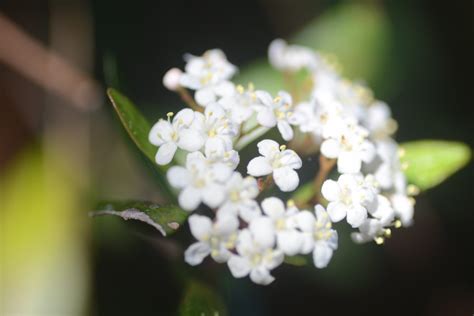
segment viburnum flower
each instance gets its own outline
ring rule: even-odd
[[[395,120],[391,117],[391,112],[389,106],[385,103],[380,101],[376,101],[368,107],[364,116],[363,117],[363,123],[365,127],[369,130],[372,138],[381,140],[385,139],[391,135],[395,132],[397,128],[397,124]]]
[[[255,199],[259,193],[258,185],[256,179],[250,176],[243,178],[241,174],[235,171],[230,178],[225,184],[225,189],[227,196],[226,200],[222,206],[219,209],[217,214],[231,214],[235,216],[238,215],[247,222],[250,222],[252,219],[261,215],[260,207],[259,206]]]
[[[304,254],[313,253],[313,259],[314,265],[318,268],[325,268],[328,264],[332,257],[333,251],[337,249],[338,245],[338,235],[336,231],[332,229],[332,224],[328,214],[321,205],[315,205],[315,211],[316,217],[310,212],[305,210],[298,213],[295,217],[298,227],[302,232],[303,240],[304,240],[301,251]]]
[[[360,172],[362,166],[362,162],[368,163],[371,162],[375,155],[375,149],[373,144],[367,139],[368,133],[365,129],[358,125],[350,123],[345,125],[340,124],[339,128],[331,138],[325,140],[321,145],[321,153],[328,158],[337,159],[338,172],[343,173],[356,173]]]
[[[247,173],[256,177],[272,174],[276,184],[281,190],[286,192],[294,190],[299,185],[299,177],[295,170],[301,168],[302,164],[301,158],[292,150],[286,149],[284,146],[280,147],[278,143],[272,140],[267,139],[261,141],[257,144],[259,153],[263,156],[261,156],[254,158],[250,161],[247,167]]]
[[[296,45],[288,45],[284,40],[280,39],[276,39],[270,44],[268,54],[270,63],[277,69],[294,72],[300,69],[305,68],[314,69],[318,64],[316,56],[314,51],[305,47]]]
[[[295,255],[300,252],[301,248],[303,245],[303,237],[301,233],[296,230],[296,225],[295,216],[298,212],[298,210],[295,206],[290,204],[288,208],[286,208],[283,202],[278,198],[274,197],[270,197],[263,200],[261,204],[264,214],[271,220],[276,236],[277,248],[283,251],[284,254],[291,256]]]
[[[191,125],[194,120],[194,112],[189,109],[184,109],[175,114],[172,122],[171,119],[174,113],[168,113],[168,120],[160,119],[151,129],[148,136],[150,143],[156,146],[159,146],[155,159],[156,163],[160,165],[165,165],[171,162],[178,147],[179,148],[189,151],[194,151],[199,150],[202,146],[204,141],[198,132],[190,128]]]
[[[176,166],[171,167],[167,173],[167,177],[168,181],[172,186],[181,190],[179,194],[178,201],[181,207],[187,211],[191,211],[197,208],[202,201],[207,205],[212,208],[218,207],[225,199],[224,182],[232,175],[232,169],[223,163],[218,163],[210,164],[201,152],[194,152],[187,155],[186,160],[186,167]]]
[[[377,190],[370,181],[366,181],[361,174],[343,174],[338,178],[337,182],[333,180],[327,180],[323,183],[321,191],[325,199],[329,201],[327,208],[330,217],[333,222],[338,222],[347,216],[347,222],[354,228],[358,227],[364,222],[367,217],[368,208],[373,207],[377,200]]]
[[[273,241],[269,242],[264,233],[259,235],[264,237],[260,238],[248,229],[244,229],[240,231],[236,246],[237,254],[231,256],[227,263],[233,276],[237,278],[241,278],[250,275],[250,279],[257,284],[267,285],[274,281],[274,277],[270,273],[270,271],[280,265],[283,261],[284,257],[283,252],[277,249],[273,249]]]
[[[209,254],[217,262],[222,263],[227,261],[232,254],[230,250],[234,248],[237,238],[237,233],[239,222],[235,216],[225,216],[225,215],[217,217],[215,222],[213,223],[209,217],[194,214],[189,217],[188,221],[192,235],[199,241],[189,246],[185,252],[185,260],[188,264],[193,265],[200,264]]]
[[[208,152],[225,152],[232,149],[232,138],[237,135],[238,132],[237,127],[228,117],[224,109],[218,103],[214,103],[207,106],[204,112],[205,113],[195,112],[195,117],[191,128],[199,133],[205,141],[205,150]]]
[[[247,91],[242,85],[237,85],[233,94],[227,95],[223,97],[218,101],[228,113],[233,122],[241,124],[250,118],[253,114],[256,107],[261,106],[261,104],[255,93],[253,84],[249,84]]]
[[[205,155],[209,163],[214,163],[221,162],[227,165],[234,171],[238,165],[240,161],[240,157],[238,151],[231,149],[229,151],[227,147],[216,145],[210,145],[205,148]],[[229,146],[227,142],[225,146]]]
[[[201,57],[190,55],[185,56],[187,63],[185,67],[185,71],[180,77],[180,84],[185,87],[196,90],[195,97],[197,103],[203,106],[205,106],[216,101],[218,97],[232,94],[234,90],[234,85],[228,81],[236,72],[237,68],[227,61],[225,54],[220,49],[213,49],[205,52]]]
[[[270,128],[277,126],[278,129],[283,139],[287,141],[292,139],[294,134],[290,122],[292,114],[292,99],[291,95],[284,91],[279,91],[277,97],[273,98],[271,96],[268,92],[259,90],[255,92],[255,93],[262,105],[256,106],[257,116],[257,120],[260,125]]]
[[[403,226],[409,226],[413,223],[414,209],[415,202],[413,198],[406,195],[406,193],[400,192],[396,192],[392,194],[389,197],[396,215],[400,219]]]

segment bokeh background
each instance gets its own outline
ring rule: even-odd
[[[123,222],[114,218],[89,218],[87,214],[99,199],[137,199],[160,200],[160,193],[140,155],[126,138],[105,96],[105,86],[116,87],[129,96],[152,122],[168,111],[180,108],[179,98],[164,88],[161,83],[165,71],[174,66],[183,67],[183,53],[200,54],[207,49],[218,47],[225,51],[230,61],[258,77],[255,81],[275,86],[275,78],[261,78],[267,69],[261,61],[271,40],[278,36],[337,55],[346,77],[367,81],[377,97],[389,103],[400,127],[396,139],[403,141],[428,138],[463,141],[473,147],[473,1],[312,1],[258,0],[222,1],[2,0],[0,9],[0,315],[175,315],[183,294],[182,281],[190,276],[199,277],[214,287],[224,300],[231,315],[472,315],[474,311],[474,248],[473,163],[439,186],[418,197],[414,226],[397,232],[382,247],[371,244],[358,246],[349,241],[349,231],[342,231],[340,247],[328,268],[323,270],[285,265],[274,271],[278,281],[267,287],[256,286],[247,280],[233,280],[225,266],[206,264],[193,269],[183,265],[179,246],[190,242],[186,228],[174,237],[180,244],[164,241],[157,232],[143,225]]]

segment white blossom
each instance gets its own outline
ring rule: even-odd
[[[194,152],[187,155],[185,167],[178,166],[174,166],[169,169],[167,173],[167,177],[168,181],[172,186],[181,190],[179,194],[178,201],[181,207],[187,211],[191,211],[197,208],[202,201],[211,208],[216,208],[224,201],[225,197],[224,182],[232,175],[232,169],[222,163],[218,163],[210,164],[201,152]]]
[[[255,92],[252,84],[250,84],[247,90],[241,85],[236,86],[234,94],[227,95],[223,97],[218,101],[229,114],[232,121],[238,124],[242,124],[252,116],[256,107],[260,106],[261,104]]]
[[[256,225],[263,229],[260,234],[254,235],[260,229],[249,230],[251,229],[243,229],[239,234],[236,247],[237,254],[231,256],[227,263],[233,276],[237,278],[241,278],[250,275],[250,279],[257,284],[267,285],[274,281],[274,277],[269,272],[278,266],[283,262],[284,256],[282,252],[277,249],[273,249],[274,240],[269,240],[266,230],[271,228],[271,222],[270,225]]]
[[[302,46],[294,45],[288,45],[284,40],[280,39],[276,39],[270,44],[268,54],[269,56],[269,60],[273,67],[280,70],[291,71],[293,72],[298,70],[304,68],[314,69],[318,64],[317,57],[314,51],[308,48]]]
[[[332,228],[332,224],[328,214],[321,205],[315,205],[315,211],[316,217],[310,211],[301,211],[296,216],[297,225],[302,232],[304,242],[301,251],[304,254],[312,252],[314,265],[318,268],[325,268],[328,264],[332,257],[334,250],[336,250],[338,246],[338,233]]]
[[[347,222],[354,228],[358,227],[364,222],[367,217],[368,208],[373,207],[377,200],[377,190],[371,181],[367,181],[361,174],[343,174],[338,178],[337,182],[333,180],[326,180],[323,184],[321,191],[325,199],[329,201],[327,209],[330,217],[333,222],[338,222],[347,216]]]
[[[163,79],[163,85],[168,89],[172,91],[177,91],[180,87],[180,83],[182,72],[180,69],[176,68],[171,68],[173,69],[168,70],[164,76]]]
[[[218,97],[221,97],[233,93],[234,85],[228,81],[236,72],[237,68],[227,61],[225,54],[219,49],[207,50],[201,57],[186,55],[187,63],[185,67],[185,71],[180,78],[180,84],[185,87],[196,90],[195,96],[196,102],[203,106],[205,106],[216,101]]]
[[[227,197],[225,202],[219,209],[217,215],[226,214],[239,215],[244,221],[249,222],[253,219],[261,215],[260,207],[255,199],[259,195],[259,190],[257,182],[255,178],[249,176],[244,179],[239,172],[234,172],[230,178],[225,184],[225,189]]]
[[[199,241],[189,246],[185,252],[185,261],[191,265],[196,265],[201,263],[206,256],[210,255],[217,262],[222,263],[227,261],[232,254],[230,250],[234,248],[237,239],[239,222],[236,217],[227,215],[218,217],[214,223],[207,216],[195,215],[196,214],[190,216],[188,220],[192,235]]]
[[[254,158],[248,163],[247,170],[248,174],[258,177],[272,174],[276,184],[281,190],[286,192],[295,190],[299,183],[299,178],[297,172],[294,170],[301,168],[302,164],[301,158],[292,150],[286,149],[284,146],[280,147],[278,143],[272,140],[267,139],[261,141],[257,144],[259,153],[263,156],[261,156]]]
[[[279,91],[277,97],[273,98],[271,96],[268,92],[259,90],[255,92],[255,93],[261,104],[256,106],[257,116],[257,120],[259,124],[270,129],[276,125],[283,139],[287,141],[292,139],[294,135],[293,129],[290,125],[291,116],[293,115],[292,108],[292,99],[291,95],[284,91]]]
[[[168,114],[168,120],[160,119],[151,129],[149,133],[149,140],[154,146],[160,146],[155,157],[156,163],[160,165],[166,165],[172,160],[177,149],[180,148],[189,151],[194,151],[198,150],[202,147],[204,140],[198,132],[190,127],[194,120],[195,116],[193,111],[189,109],[183,109],[175,115],[172,121],[169,119],[173,116],[173,112]]]

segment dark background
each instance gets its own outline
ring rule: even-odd
[[[275,271],[277,281],[267,287],[256,286],[248,280],[234,280],[225,267],[211,265],[184,269],[216,285],[233,315],[471,315],[474,311],[474,259],[473,234],[474,216],[472,180],[473,169],[472,162],[467,168],[418,198],[414,226],[397,232],[383,247],[370,244],[359,246],[347,242],[349,234],[343,234],[340,252],[336,252],[330,266],[322,271],[309,267],[282,266]],[[242,65],[265,55],[269,42],[276,37],[288,37],[307,23],[343,1],[249,1],[120,1],[102,0],[89,3],[93,18],[95,79],[104,84],[103,65],[104,56],[115,56],[121,88],[148,114],[164,113],[177,102],[177,98],[161,86],[162,75],[172,66],[183,67],[182,55],[187,52],[198,54],[209,48],[220,47],[234,64]],[[389,62],[384,78],[397,81],[398,89],[377,89],[377,82],[373,86],[376,96],[389,104],[400,126],[397,136],[398,141],[427,138],[457,140],[473,145],[473,13],[473,1],[373,1],[384,10],[393,31]],[[92,272],[88,315],[173,315],[183,294],[174,272],[181,263],[162,255],[156,243],[157,234],[139,225],[117,223],[112,233],[102,230],[105,226],[103,218],[93,223],[90,248]],[[18,101],[8,88],[13,79],[16,86],[33,94],[41,93],[41,89],[0,64],[0,96],[5,102],[0,106],[2,170],[22,147],[37,140],[42,124],[39,120],[27,123],[19,108],[29,107],[28,100]],[[0,3],[0,10],[42,42],[48,42],[49,3],[45,1],[5,0]],[[96,114],[115,124],[106,115],[111,114],[108,108]],[[128,181],[118,170],[115,181]],[[176,238],[187,240],[187,232],[181,232]],[[40,114],[43,105],[39,104],[33,111]],[[158,108],[155,104],[169,104]]]

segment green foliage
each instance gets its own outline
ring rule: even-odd
[[[270,65],[266,59],[264,60],[260,60],[253,62],[242,69],[239,73],[234,79],[235,83],[240,84],[245,87],[250,83],[254,84],[256,90],[264,90],[268,91],[273,95],[283,88],[284,83],[282,73],[275,69]]]
[[[451,175],[466,165],[471,160],[471,149],[465,144],[458,142],[435,140],[421,140],[400,144],[404,150],[404,154],[402,158],[402,162],[407,164],[407,168],[405,172],[409,182],[418,186],[422,191],[433,187],[439,184]]]
[[[285,257],[284,262],[290,265],[297,266],[303,266],[307,264],[308,264],[308,258],[305,256],[300,255],[297,255],[293,256],[287,256]]]
[[[97,208],[98,210],[90,213],[91,216],[100,216],[107,215],[118,216],[126,220],[132,219],[144,222],[154,227],[158,230],[165,236],[174,233],[185,221],[189,213],[176,206],[172,205],[160,206],[152,202],[132,201],[121,201],[117,202],[103,202],[99,204]]]
[[[157,178],[161,187],[162,193],[166,194],[168,198],[174,198],[173,192],[166,180],[166,168],[159,166],[155,162],[155,155],[158,149],[148,141],[148,135],[151,128],[150,124],[133,103],[128,98],[114,89],[110,88],[106,91],[109,97],[123,126],[130,137],[138,148],[151,162],[157,172]]]
[[[225,316],[227,313],[225,306],[221,299],[212,289],[200,282],[192,279],[188,284],[182,301],[181,302],[178,315],[183,316]]]
[[[302,206],[306,205],[311,202],[311,200],[314,196],[315,192],[314,187],[314,185],[312,181],[309,182],[304,184],[299,186],[299,187],[292,196],[292,198],[297,206]]]

